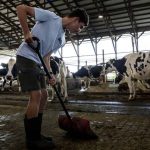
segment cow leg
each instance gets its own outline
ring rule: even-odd
[[[65,102],[68,98],[68,94],[67,87],[67,83],[65,81],[64,88]]]
[[[84,91],[85,90],[89,89],[88,88],[88,79],[87,79],[84,81],[85,83]]]
[[[52,86],[48,84],[47,86],[48,94],[49,92],[49,97],[50,101],[53,101],[54,97],[54,93],[53,88]]]
[[[133,100],[133,92],[132,85],[128,85],[129,87],[130,94],[129,98],[129,102],[131,100]]]
[[[90,87],[90,79],[87,79],[87,89],[91,88]]]
[[[63,94],[61,82],[57,82],[57,89],[61,96],[63,96]]]
[[[57,84],[57,89],[61,97],[62,95],[64,98],[63,87],[62,88],[63,81],[61,79],[60,75],[57,79],[57,83],[56,86]]]
[[[52,92],[51,95],[51,100],[53,101],[54,100],[55,92],[53,87],[51,87]]]
[[[81,80],[81,90],[84,89],[85,89],[85,83],[86,85],[85,80]]]
[[[138,89],[143,91],[146,90],[146,87],[142,80],[138,80],[137,83],[137,91]]]
[[[136,97],[136,92],[137,84],[137,80],[135,81],[136,80],[132,81],[133,87],[133,99],[137,98]]]
[[[125,79],[127,81],[129,89],[130,97],[129,95],[129,100],[133,100],[134,99],[133,96],[134,90],[133,89],[134,87],[132,86],[134,86],[130,77]]]
[[[10,91],[12,91],[12,82],[14,81],[10,80],[9,87],[10,85],[9,90]]]
[[[126,83],[125,79],[123,78],[119,83],[119,84],[123,84]]]
[[[86,90],[89,88],[90,88],[90,79],[89,81],[88,77],[84,78],[84,79],[83,83],[84,81],[84,85],[83,89]]]
[[[55,85],[56,88],[60,96],[62,96],[61,86],[60,82],[57,82]],[[55,95],[56,93],[53,87],[51,85],[52,91],[51,99],[54,100],[55,99]]]
[[[4,79],[4,81],[2,85],[1,91],[4,91],[4,88],[6,83],[6,79]]]
[[[140,85],[140,89],[142,90],[146,90],[150,89],[150,85],[144,80],[140,80],[138,81]]]
[[[58,84],[58,88],[57,88],[60,95],[61,96],[63,97],[63,101],[66,101],[68,97],[67,88],[66,89],[67,85],[64,85],[64,81],[63,81],[59,83]]]
[[[144,81],[143,81],[147,89],[150,89],[150,84],[149,84]]]
[[[61,92],[62,90],[64,97],[65,102],[68,98],[67,85],[66,78],[63,78],[61,86]]]
[[[18,91],[21,92],[21,88],[20,83],[18,77],[17,78]]]
[[[66,101],[68,98],[67,85],[66,77],[67,75],[67,71],[64,63],[63,62],[60,68],[60,78],[61,82],[60,80],[61,90],[64,97],[64,101]]]

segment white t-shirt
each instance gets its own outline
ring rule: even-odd
[[[61,47],[65,44],[65,33],[62,26],[62,18],[58,16],[54,13],[47,10],[45,10],[38,8],[34,8],[35,10],[35,19],[36,23],[32,29],[31,32],[33,36],[37,37],[40,41],[40,52],[42,56],[43,57],[49,53],[54,53]],[[17,51],[17,55],[19,55],[32,60],[39,64],[41,64],[41,63],[37,54],[30,48],[26,42],[22,42]]]

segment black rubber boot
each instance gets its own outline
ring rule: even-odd
[[[48,136],[50,137],[45,136],[41,134],[41,129],[42,123],[43,113],[39,113],[38,115],[39,123],[39,127],[41,138],[46,139],[44,140],[52,141],[52,137]]]
[[[25,118],[24,120],[24,124],[26,136],[26,144],[28,149],[33,150],[49,150],[55,148],[55,146],[53,142],[52,141],[48,141],[42,138],[41,138],[39,127],[39,121],[38,117],[30,119]]]

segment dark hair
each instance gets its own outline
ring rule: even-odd
[[[80,20],[79,21],[84,23],[86,27],[87,25],[88,27],[89,21],[89,16],[86,11],[86,10],[82,8],[78,8],[74,10],[67,16],[70,17],[79,17]]]

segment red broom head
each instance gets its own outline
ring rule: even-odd
[[[70,120],[67,116],[61,115],[60,117],[59,115],[58,121],[59,127],[64,130],[69,132],[70,133],[74,136],[86,138],[97,138],[97,135],[91,130],[90,126],[90,122],[88,120],[78,117],[74,117]]]

